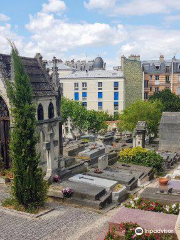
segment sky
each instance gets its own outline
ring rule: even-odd
[[[22,56],[34,57],[36,53],[40,52],[44,59],[50,60],[54,56],[63,60],[91,60],[100,55],[107,64],[107,68],[110,69],[114,66],[120,65],[120,58],[122,54],[127,57],[132,54],[140,55],[142,60],[158,59],[160,54],[164,55],[166,59],[170,59],[175,55],[180,58],[180,0],[63,0],[0,0],[0,53],[9,54],[10,50],[8,43],[7,38],[11,39],[15,44]]]

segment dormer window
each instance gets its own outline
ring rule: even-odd
[[[158,70],[160,69],[160,66],[158,65],[155,66],[157,71]]]

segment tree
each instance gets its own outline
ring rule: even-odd
[[[162,111],[165,112],[176,112],[180,111],[180,99],[176,94],[172,93],[170,89],[165,89],[159,92],[155,92],[152,96],[151,95],[149,99],[152,103],[153,102],[157,100],[161,101],[163,105]]]
[[[153,102],[149,102],[140,100],[141,101],[137,101],[130,105],[130,107],[129,107],[122,112],[124,113],[120,115],[120,120],[118,124],[118,128],[120,128],[122,130],[133,131],[138,121],[145,121],[147,122],[148,132],[149,134],[153,134],[157,135],[159,123],[161,118],[161,113],[162,105],[161,103],[157,101],[152,103]]]
[[[43,174],[41,168],[38,167],[39,161],[39,155],[36,150],[36,145],[38,141],[38,138],[36,134],[36,124],[37,124],[35,116],[36,112],[36,108],[33,102],[33,95],[29,77],[25,72],[21,59],[18,55],[17,51],[12,45],[12,60],[14,72],[14,81],[12,84],[8,84],[8,95],[12,107],[11,112],[13,119],[13,131],[11,132],[10,151],[10,155],[12,160],[14,177],[13,192],[13,196],[15,200],[18,204],[23,205],[27,209],[35,209],[39,207],[44,205],[46,198],[47,189],[47,185],[43,178]]]
[[[102,129],[107,129],[107,126],[106,121],[111,120],[113,120],[113,116],[109,115],[107,112],[91,110],[87,110],[82,104],[81,102],[76,101],[65,98],[62,98],[61,107],[61,115],[65,122],[67,119],[69,115],[74,125],[74,126],[82,130],[88,130],[97,132]]]

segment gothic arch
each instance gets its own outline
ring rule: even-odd
[[[54,118],[54,106],[52,102],[50,102],[48,109],[48,117],[49,119]]]
[[[44,120],[44,110],[42,104],[41,103],[38,105],[37,114],[38,121]]]

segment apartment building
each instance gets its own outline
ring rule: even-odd
[[[68,75],[64,76],[59,76],[60,83],[63,90],[63,96],[77,101],[81,101],[84,106],[89,110],[92,109],[102,111],[100,110],[107,111],[111,114],[114,115],[123,110],[136,100],[142,99],[143,87],[143,77],[140,60],[134,59],[128,59],[123,56],[121,59],[121,63],[122,67],[117,70],[105,70],[104,66],[105,66],[103,59],[101,57],[97,57],[94,62],[93,67],[94,70],[88,71],[75,71]]]
[[[144,99],[148,99],[149,97],[150,96],[154,94],[154,92],[158,92],[167,88],[171,89],[171,91],[179,96],[180,96],[180,60],[176,59],[175,57],[171,60],[165,60],[163,55],[160,55],[160,56],[159,60],[152,60],[142,61],[142,69],[144,73]]]

